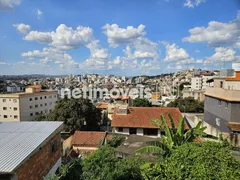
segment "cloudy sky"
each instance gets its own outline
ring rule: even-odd
[[[51,75],[93,73],[124,75],[128,76],[144,74],[152,75],[192,68],[213,69],[229,68],[233,62],[240,62],[240,0],[234,0],[112,0],[0,0],[0,74],[47,74]]]

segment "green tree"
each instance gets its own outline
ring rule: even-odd
[[[143,98],[137,98],[133,100],[133,106],[136,107],[151,107],[151,104],[147,99]]]
[[[144,179],[148,180],[169,179],[194,179],[198,180],[207,179],[211,180],[220,179],[225,179],[234,180],[239,179],[240,175],[240,162],[235,159],[229,152],[229,148],[223,145],[223,143],[211,142],[205,142],[199,143],[187,143],[174,149],[171,156],[167,157],[162,161],[158,163],[154,164],[148,163],[141,166],[142,174]]]
[[[99,130],[99,125],[101,118],[101,112],[89,101],[91,100],[81,98],[79,99],[70,98],[70,100],[66,96],[65,98],[58,101],[56,105],[54,110],[48,114],[39,116],[35,120],[42,121],[63,121],[65,126],[65,131],[69,131],[69,132],[73,133],[77,130]]]
[[[172,102],[171,102],[166,106],[169,107],[177,107],[179,108],[181,112],[198,113],[203,113],[204,111],[204,103],[196,100],[192,97],[189,97],[185,98],[180,98],[176,99]]]
[[[104,146],[101,147],[101,148],[91,155],[85,159],[84,160],[82,164],[83,166],[83,173],[82,175],[83,179],[90,180],[120,180],[127,179],[136,180],[140,180],[142,179],[141,172],[139,167],[144,163],[142,160],[133,158],[127,159],[121,159],[119,160],[115,155],[114,148],[113,148],[108,145]]]
[[[153,118],[152,121],[153,121],[153,125],[157,127],[165,132],[165,135],[162,135],[160,140],[159,141],[155,141],[149,142],[149,146],[144,147],[136,151],[136,153],[146,153],[144,152],[151,153],[157,153],[163,155],[168,155],[175,147],[180,146],[188,142],[193,142],[197,137],[205,135],[204,131],[207,127],[201,127],[202,122],[199,122],[195,128],[189,129],[185,132],[184,126],[184,122],[185,122],[184,118],[181,118],[178,127],[175,127],[173,118],[172,118],[170,114],[168,115],[172,128],[169,128],[169,127],[163,115],[161,113],[160,120],[158,119]]]
[[[118,135],[113,135],[115,136],[111,137],[111,139],[107,141],[107,144],[112,147],[115,148],[121,145],[122,143],[125,139],[125,137]]]
[[[184,88],[184,85],[191,85],[191,83],[189,82],[184,82],[179,85],[179,89],[181,92]]]

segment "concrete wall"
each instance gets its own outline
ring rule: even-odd
[[[113,128],[113,132],[116,133],[120,134],[129,135],[129,128],[123,128],[123,132],[119,132],[118,129],[119,128]],[[135,135],[139,135],[143,136],[144,134],[144,129],[142,128],[137,128],[137,134]],[[158,128],[158,135],[156,136],[148,136],[151,137],[160,137],[161,136],[161,132]]]
[[[211,97],[207,96],[205,96],[204,107],[204,121],[205,121],[214,127],[224,132],[229,132],[229,130],[226,125],[226,123],[230,121],[231,117],[231,103]],[[221,119],[220,120],[220,125],[217,124],[216,119],[217,118]],[[226,103],[228,103],[228,108],[226,108]],[[221,105],[218,104],[221,102]]]
[[[51,139],[42,147],[26,161],[16,170],[17,176],[18,174],[18,180],[41,180],[46,176],[47,176],[50,171],[53,173],[51,170],[54,166],[56,169],[56,163],[58,162],[61,157],[61,145],[60,134],[58,134]],[[57,142],[58,148],[56,152],[51,152],[51,144],[55,139]]]
[[[19,99],[17,98],[7,98],[3,97],[2,99],[0,96],[0,122],[16,121],[20,121],[20,117],[19,108],[20,110],[19,103]],[[4,118],[4,115],[8,117],[6,118]],[[17,108],[17,110],[14,110],[14,108]],[[6,108],[6,110],[3,109]]]
[[[63,154],[61,155],[65,156],[66,154],[66,150],[69,149],[70,150],[72,146],[72,141],[73,137],[71,134],[71,136],[64,140],[62,146],[63,146],[62,150],[63,148]]]
[[[48,113],[55,107],[57,99],[57,92],[51,92],[53,93],[43,94],[41,96],[41,94],[33,95],[28,97],[24,97],[20,98],[20,120],[23,121],[30,121],[34,120],[37,115],[36,113],[38,113],[40,116],[41,112],[43,114]],[[36,96],[39,99],[35,100]],[[33,100],[31,101],[30,102],[30,97]],[[37,107],[34,106],[38,105],[37,106]],[[45,98],[46,95],[46,100]],[[32,108],[29,107],[31,106]],[[31,115],[32,112],[32,117]]]

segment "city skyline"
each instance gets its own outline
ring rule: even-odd
[[[231,68],[231,62],[240,62],[240,14],[239,9],[240,5],[237,0],[230,1],[224,0],[176,0],[130,1],[113,1],[108,0],[98,1],[94,0],[70,1],[45,1],[34,2],[27,0],[0,0],[0,17],[2,24],[0,31],[0,75],[43,74],[51,75],[96,73],[101,74],[110,74],[130,76],[141,75],[154,75],[173,72],[191,68],[214,69]]]

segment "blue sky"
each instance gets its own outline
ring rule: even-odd
[[[128,76],[144,74],[151,75],[172,72],[191,68],[214,69],[230,68],[232,63],[240,61],[240,11],[240,0],[127,0],[77,0],[0,0],[0,74],[52,74],[50,75],[94,73],[124,75]]]

